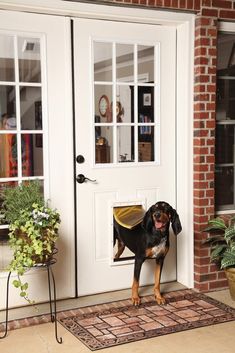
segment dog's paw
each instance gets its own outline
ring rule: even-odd
[[[133,297],[132,298],[132,302],[134,306],[139,306],[141,302],[141,300],[139,296],[135,297],[137,296]]]
[[[159,305],[163,305],[166,304],[166,299],[162,296],[155,296],[157,304]]]

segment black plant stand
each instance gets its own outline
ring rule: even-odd
[[[37,264],[34,265],[33,268],[44,268],[47,270],[48,278],[49,300],[51,322],[54,323],[56,341],[60,344],[62,343],[62,337],[58,338],[57,321],[57,316],[56,295],[56,288],[54,275],[52,269],[52,265],[56,263],[56,259],[52,258],[51,260],[45,263]],[[0,335],[0,339],[6,338],[8,331],[8,325],[9,303],[9,285],[11,274],[9,271],[7,279],[6,301],[6,305],[5,314],[6,312],[5,321],[5,331],[1,337]],[[53,293],[53,299],[52,296],[52,291]]]

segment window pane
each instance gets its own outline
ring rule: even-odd
[[[217,82],[217,107],[216,118],[218,121],[227,119],[230,120],[235,120],[235,80],[225,78],[223,79],[218,79]]]
[[[154,87],[138,87],[138,121],[141,122],[154,122]]]
[[[97,127],[96,125],[95,130],[96,137],[95,143],[96,141],[95,148],[95,159],[96,163],[112,163],[113,161],[113,157],[112,159],[113,153],[113,128],[111,127],[103,126]]]
[[[22,134],[21,137],[21,141],[22,147],[21,145],[22,153],[22,174],[24,177],[27,176],[43,176],[43,151],[41,147],[38,147],[38,140],[36,139],[42,138],[42,135],[32,134]]]
[[[41,82],[41,73],[40,50],[40,39],[36,38],[18,38],[18,47],[19,69],[19,78],[21,82]]]
[[[226,205],[231,207],[230,208],[234,206],[234,169],[231,165],[231,167],[221,167],[217,166],[215,172],[215,200],[217,207],[226,206]]]
[[[134,122],[134,98],[133,93],[132,93],[134,88],[133,86],[121,85],[117,85],[116,90],[116,101],[117,105],[116,110],[117,121],[118,123],[122,122],[125,123]]]
[[[119,126],[117,129],[117,144],[118,142],[117,148],[118,162],[133,162],[134,160],[134,127],[128,126]]]
[[[18,173],[17,168],[17,138],[16,134],[1,134],[0,137],[0,178],[15,177],[16,177]]]
[[[94,92],[94,104],[95,118],[95,122],[102,122],[100,123],[108,122],[112,122],[113,119],[112,114],[111,108],[112,94],[112,86],[110,85],[95,85]]]
[[[11,82],[15,80],[14,59],[14,37],[5,35],[0,35],[0,49],[1,47],[0,56],[0,81],[11,81]]]
[[[112,81],[112,43],[98,42],[94,42],[94,81]]]
[[[134,80],[134,46],[129,44],[116,44],[116,75],[117,81],[128,82],[133,82]]]
[[[138,82],[154,82],[154,47],[150,46],[149,46],[138,45],[138,54],[137,52],[138,58]]]
[[[20,92],[20,101],[21,123],[21,129],[24,130],[29,130],[42,129],[42,125],[41,104],[41,88],[39,87],[21,87]]]
[[[217,123],[216,132],[216,163],[220,164],[227,163],[234,163],[234,133],[235,126],[233,125],[218,125]]]
[[[15,120],[16,114],[16,104],[15,91],[15,87],[13,86],[0,86],[0,111],[1,115],[0,124],[0,129],[3,130],[15,129],[16,127],[16,118]]]
[[[154,160],[154,128],[151,126],[143,125],[138,128],[138,156],[139,162],[155,161]]]

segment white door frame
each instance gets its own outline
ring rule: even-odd
[[[194,23],[195,15],[186,13],[154,10],[139,8],[90,4],[52,0],[6,0],[0,2],[0,9],[59,15],[64,16],[122,21],[160,25],[164,24],[170,26],[175,26],[177,30],[177,60],[176,113],[177,121],[176,138],[177,142],[176,151],[172,152],[176,154],[177,178],[177,210],[180,216],[183,226],[183,232],[178,236],[177,245],[177,277],[179,282],[189,287],[193,287],[193,246],[193,142],[193,74],[194,42]]]

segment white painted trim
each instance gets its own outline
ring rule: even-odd
[[[190,13],[166,11],[138,8],[106,5],[69,2],[58,0],[7,0],[3,1],[0,1],[0,9],[29,12],[69,16],[96,19],[105,19],[115,21],[122,21],[140,23],[165,25],[177,25],[182,24],[194,16]]]
[[[194,286],[194,245],[193,222],[193,78],[194,56],[194,17],[190,21],[177,27],[177,105],[176,109],[177,115],[177,124],[176,128],[177,140],[177,153],[176,158],[177,168],[177,212],[179,213],[183,228],[182,233],[178,235],[177,244],[177,281],[191,288]]]

